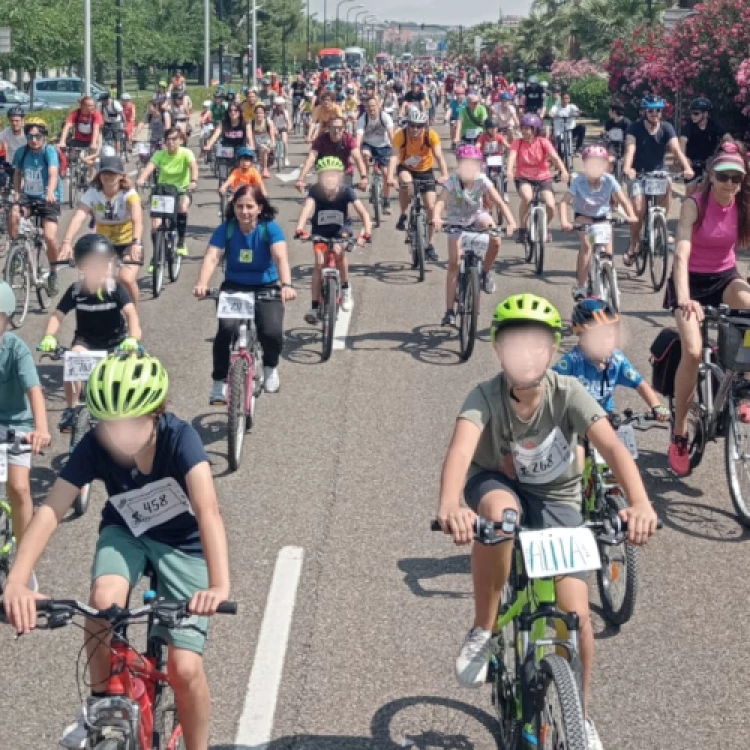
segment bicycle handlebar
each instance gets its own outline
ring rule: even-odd
[[[18,433],[15,429],[11,428],[0,427],[0,445],[7,446],[7,452],[11,455],[19,455],[31,452],[31,446],[27,441],[27,437],[25,433]]]
[[[627,409],[621,413],[612,413],[607,416],[614,429],[622,426],[633,425],[635,429],[645,431],[657,426],[667,427],[666,423],[659,423],[655,415],[651,412],[644,412],[636,413],[631,409]],[[649,426],[644,426],[642,422],[650,422]]]
[[[750,319],[750,309],[735,309],[721,303],[718,307],[704,306],[703,310],[706,318],[717,321],[722,318],[730,317]]]
[[[500,227],[490,227],[478,229],[468,227],[464,227],[460,225],[445,225],[442,230],[443,233],[459,233],[457,232],[472,234],[485,234],[491,236],[502,236],[504,230]]]
[[[271,289],[254,292],[256,299],[262,300],[277,299],[281,297],[281,290],[275,287]],[[205,295],[199,298],[201,300],[211,299],[212,300],[218,300],[222,290],[216,286],[212,288],[208,288]]]
[[[611,226],[616,227],[625,225],[629,223],[626,219],[618,217],[612,217],[608,219]],[[586,231],[596,224],[602,222],[591,222],[593,223],[585,224],[577,223],[572,225],[574,231]]]

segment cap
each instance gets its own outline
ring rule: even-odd
[[[733,143],[725,143],[721,148],[716,157],[711,167],[713,172],[738,171],[745,175],[747,171],[744,159],[737,145]]]
[[[98,173],[105,172],[120,174],[124,174],[125,172],[122,160],[117,157],[106,157],[101,159]]]

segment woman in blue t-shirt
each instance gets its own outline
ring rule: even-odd
[[[274,221],[277,212],[258,186],[241,186],[228,206],[227,218],[212,234],[194,291],[195,297],[204,298],[213,273],[225,253],[225,278],[220,291],[256,291],[280,288],[280,295],[271,299],[256,300],[255,317],[259,340],[263,349],[265,388],[266,392],[278,392],[280,385],[277,368],[283,341],[284,302],[296,299],[296,291],[292,285],[287,246],[281,227]],[[226,403],[226,380],[228,373],[232,340],[238,331],[241,320],[221,319],[213,346],[213,384],[210,396],[210,404]]]

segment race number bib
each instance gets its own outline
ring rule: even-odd
[[[42,170],[39,168],[28,168],[24,170],[24,184],[23,189],[26,194],[36,196],[44,194],[44,187]]]
[[[79,133],[86,135],[92,134],[92,122],[90,121],[88,122],[79,122],[77,125],[77,129]]]
[[[412,156],[405,159],[404,164],[407,168],[413,169],[417,167],[421,162],[421,157],[417,156]]]
[[[503,167],[504,157],[501,155],[492,155],[487,158],[486,162],[488,167]]]
[[[320,226],[329,226],[333,225],[338,226],[343,226],[345,220],[343,212],[335,210],[323,210],[318,212],[317,219],[317,224]]]
[[[511,451],[518,481],[528,484],[547,484],[564,475],[575,459],[575,455],[560,429],[556,427],[553,431],[540,445],[530,448],[525,448],[516,443],[511,443]]]
[[[616,431],[619,439],[626,447],[634,460],[638,460],[638,452],[635,431],[632,425],[622,425]],[[596,448],[594,448],[594,459],[597,464],[604,465],[606,462]]]
[[[107,356],[107,351],[87,351],[83,352],[71,351],[67,351],[64,355],[64,365],[63,376],[64,382],[87,382],[94,368],[99,361]]]
[[[483,260],[487,252],[490,240],[490,236],[484,233],[462,232],[460,238],[462,248],[464,252],[471,251]]]
[[[133,535],[137,537],[155,527],[165,523],[186,512],[193,513],[189,500],[177,481],[171,477],[167,477],[138,489],[112,496],[109,500],[123,519]]]
[[[150,207],[152,212],[164,214],[172,214],[175,210],[175,196],[159,195],[154,195],[151,199]]]
[[[234,158],[234,148],[229,146],[216,146],[216,154],[217,158],[230,159]]]
[[[8,476],[8,470],[7,445],[0,445],[0,483],[4,483],[7,482]]]
[[[610,142],[614,143],[618,143],[623,142],[624,138],[624,131],[618,128],[613,128],[615,129],[610,130],[608,136]]]
[[[465,130],[465,138],[469,140],[477,140],[482,133],[482,130],[478,128],[473,128]]]
[[[150,144],[145,142],[138,142],[135,149],[138,156],[142,155],[146,156],[150,154]]]
[[[659,196],[666,194],[668,185],[668,180],[665,178],[646,178],[644,182],[644,190],[646,195]]]
[[[217,310],[217,317],[221,319],[235,319],[246,320],[254,318],[254,311],[255,297],[253,292],[220,292]]]
[[[592,244],[597,245],[604,245],[609,244],[612,236],[612,228],[609,222],[599,222],[590,225],[587,231],[588,236]]]
[[[601,568],[601,561],[595,537],[589,528],[578,527],[574,528],[551,528],[542,530],[524,531],[518,533],[524,559],[525,571],[529,578],[546,578],[563,576],[578,572],[597,570]]]

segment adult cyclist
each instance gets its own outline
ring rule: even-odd
[[[726,131],[711,114],[713,108],[710,100],[705,97],[698,97],[691,102],[689,108],[690,120],[679,140],[680,144],[695,173],[694,181],[686,186],[687,194],[691,196],[698,188],[706,165],[716,152],[724,136]]]

